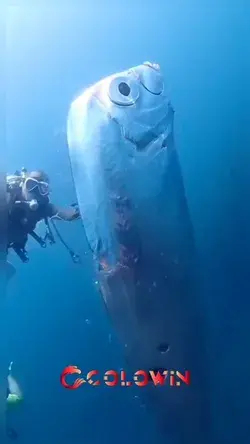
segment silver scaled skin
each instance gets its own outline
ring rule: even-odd
[[[168,442],[172,444],[204,444],[211,443],[209,436],[211,428],[209,416],[208,387],[206,380],[206,362],[203,334],[203,312],[195,275],[195,246],[178,157],[174,142],[174,111],[165,89],[163,76],[158,65],[147,62],[143,64],[106,78],[87,89],[72,102],[68,117],[67,137],[74,181],[85,232],[91,249],[103,300],[123,344],[127,360],[132,370],[144,369],[149,370],[165,369],[191,372],[191,385],[155,387],[151,384],[141,391],[158,418]]]

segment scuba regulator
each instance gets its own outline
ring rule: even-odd
[[[56,243],[49,221],[47,217],[45,217],[44,220],[46,227],[46,232],[44,238],[38,236],[33,230],[27,234],[32,236],[39,244],[42,248],[46,248],[48,241],[51,246]],[[11,194],[11,190],[21,188],[28,176],[26,168],[22,168],[21,171],[22,172],[16,171],[13,176],[8,176],[7,181],[7,192],[8,190]],[[56,234],[58,238],[64,246],[69,253],[73,262],[77,264],[82,262],[80,256],[73,251],[64,240],[56,226],[55,222],[51,219],[51,223]],[[26,200],[14,200],[13,205],[28,206],[31,211],[35,211],[39,208],[39,203],[36,199]],[[26,249],[15,244],[16,243],[12,243],[8,246],[13,249],[22,261],[23,262],[28,262],[29,260]],[[75,206],[76,204],[71,205]]]

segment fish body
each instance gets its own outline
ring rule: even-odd
[[[68,116],[67,135],[72,170],[78,202],[86,235],[91,249],[103,300],[123,344],[126,357],[131,369],[157,370],[162,369],[184,372],[189,369],[191,376],[191,385],[155,387],[151,384],[143,390],[161,424],[171,444],[208,443],[210,426],[208,396],[209,391],[206,379],[206,365],[202,305],[196,283],[195,268],[196,260],[194,236],[189,214],[178,156],[174,139],[174,110],[165,89],[163,76],[158,65],[147,62],[123,72],[109,76],[87,89],[72,102]]]

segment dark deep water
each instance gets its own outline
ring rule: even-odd
[[[250,4],[246,1],[202,1],[178,1],[155,4],[151,1],[135,5],[131,0],[119,6],[95,1],[88,6],[28,7],[9,7],[6,11],[6,76],[5,149],[7,153],[7,172],[13,172],[20,167],[45,169],[51,177],[53,202],[67,204],[75,201],[65,137],[65,125],[69,104],[79,90],[107,75],[150,60],[161,64],[175,110],[176,144],[179,151],[187,195],[195,231],[204,287],[203,297],[207,312],[207,334],[210,359],[208,363],[213,389],[211,396],[217,442],[248,444],[250,440],[248,417],[250,390],[246,375],[250,369],[248,349],[250,333],[250,271],[249,262],[250,240],[250,113],[250,69],[249,36]],[[14,363],[13,370],[25,394],[25,404],[10,415],[10,422],[19,433],[19,444],[54,442],[78,444],[143,442],[147,444],[155,442],[162,443],[155,421],[147,412],[133,390],[98,388],[82,388],[75,392],[63,391],[58,380],[64,365],[73,364],[83,368],[119,368],[124,366],[122,351],[96,289],[91,259],[80,222],[76,222],[73,226],[61,223],[61,231],[71,244],[83,257],[82,266],[74,266],[61,244],[42,251],[35,243],[30,243],[30,264],[23,265],[13,256],[18,273],[9,286],[5,320],[8,333],[5,352]]]

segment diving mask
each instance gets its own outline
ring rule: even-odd
[[[49,194],[50,188],[49,190],[49,185],[47,182],[39,181],[34,178],[31,178],[29,177],[25,179],[24,184],[25,189],[29,192],[31,192],[35,190],[36,189],[38,189],[40,195],[42,196],[46,196]]]

